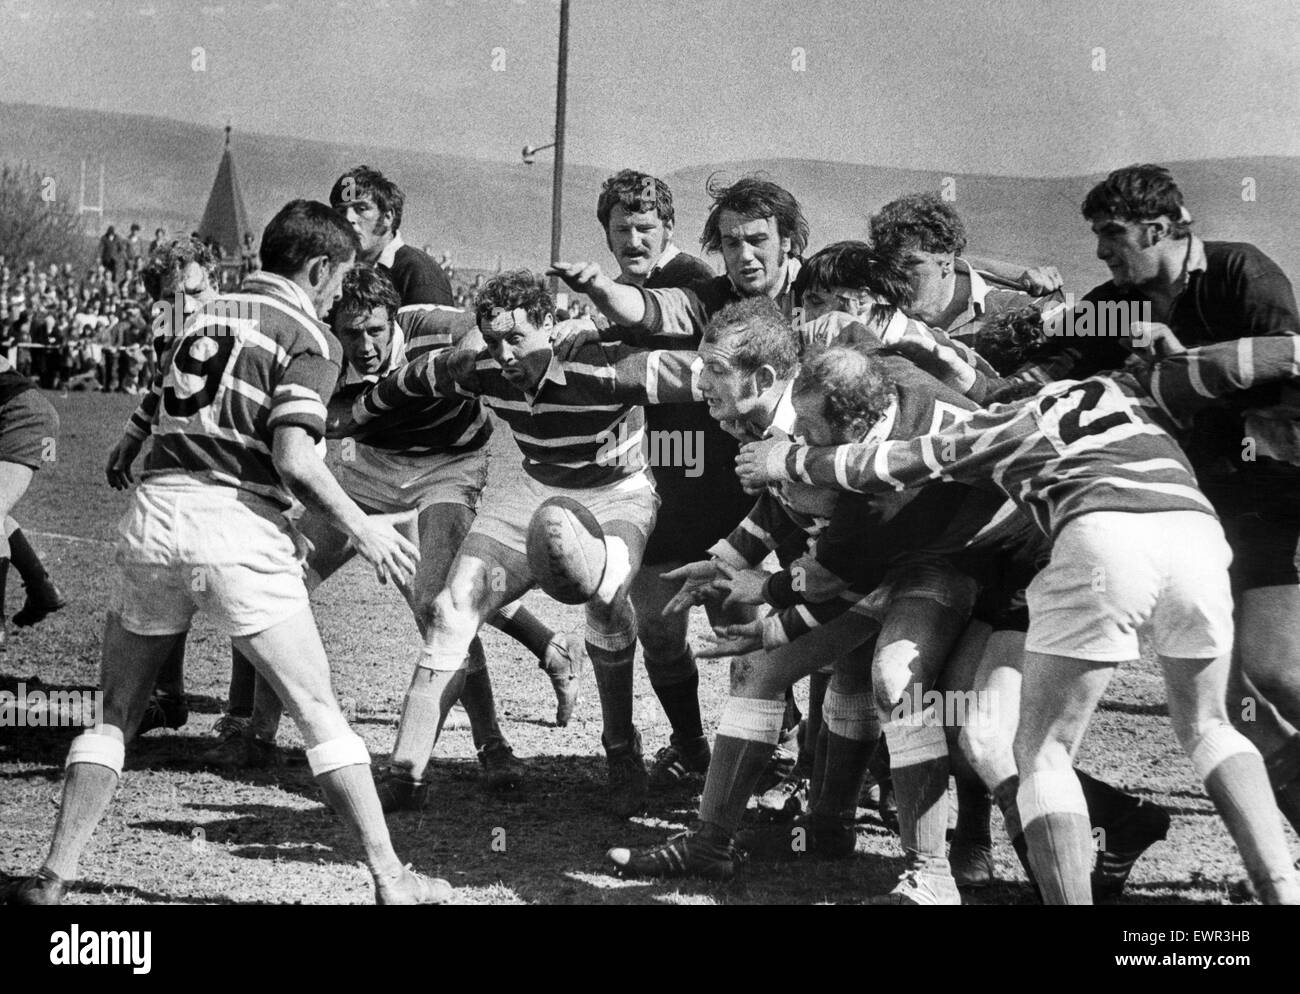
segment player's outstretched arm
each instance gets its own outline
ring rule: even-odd
[[[604,273],[598,264],[589,262],[578,262],[574,263],[554,262],[547,271],[547,275],[557,276],[574,292],[587,295],[592,302],[611,323],[632,328],[638,327],[644,318],[646,309],[641,292],[635,287],[617,283]]]
[[[643,405],[652,405],[703,401],[703,395],[700,385],[703,363],[697,352],[640,349],[627,345],[618,345],[607,350],[611,354],[614,375],[610,381],[614,398],[622,402]]]
[[[452,348],[426,353],[396,369],[358,397],[352,407],[352,419],[359,425],[364,425],[385,413],[407,405],[442,397],[476,395],[475,368],[480,354],[469,350]]]
[[[1151,366],[1146,377],[1148,390],[1161,406],[1175,418],[1182,420],[1201,409],[1218,404],[1234,393],[1267,384],[1296,381],[1300,376],[1300,335],[1246,338],[1194,348],[1160,359]],[[1143,374],[1134,371],[1141,381]]]
[[[994,281],[1023,290],[1034,295],[1045,295],[1063,289],[1063,279],[1058,269],[1052,265],[1030,266],[984,257],[964,255],[966,262],[983,275],[992,277]]]
[[[317,452],[314,438],[303,426],[285,425],[275,428],[272,456],[276,470],[290,491],[310,509],[324,515],[347,535],[360,555],[373,565],[381,584],[391,579],[399,583],[410,583],[420,557],[419,548],[397,531],[394,521],[401,516],[365,514],[346,494]]]

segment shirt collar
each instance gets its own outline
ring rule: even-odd
[[[674,244],[670,242],[665,248],[654,265],[647,278],[652,277],[668,265],[677,255],[681,254],[681,250]]]
[[[792,438],[794,434],[796,413],[793,407],[792,397],[794,381],[792,380],[787,385],[775,408],[772,420],[763,437]]]
[[[958,257],[955,261],[955,268],[966,273],[969,280],[969,298],[965,310],[949,327],[957,327],[965,324],[984,315],[986,308],[986,298],[991,286],[988,283],[967,260]]]
[[[1204,272],[1209,268],[1203,240],[1195,235],[1189,235],[1190,243],[1185,262],[1184,275],[1194,272]]]
[[[245,286],[256,289],[286,298],[291,303],[297,306],[313,319],[319,321],[315,306],[305,291],[296,283],[284,276],[261,270],[249,275],[245,281]]]
[[[559,386],[567,386],[567,378],[563,364],[552,351],[548,366],[538,382],[536,389],[531,394],[524,390],[525,395],[529,400],[530,404],[534,402],[548,382],[553,382]]]
[[[383,250],[377,260],[378,264],[391,269],[397,252],[405,243],[400,232],[396,232],[393,238]]]

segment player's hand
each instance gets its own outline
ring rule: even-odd
[[[748,622],[720,627],[714,629],[715,641],[705,644],[694,652],[698,658],[716,658],[743,655],[763,648],[762,620],[754,620]]]
[[[472,382],[475,376],[477,364],[477,353],[471,350],[458,348],[453,350],[447,355],[446,368],[448,374],[459,387],[472,390]]]
[[[1026,291],[1035,295],[1046,295],[1063,288],[1063,279],[1061,274],[1055,266],[1043,266],[1026,269],[1021,275],[1019,281]]]
[[[600,342],[600,335],[590,318],[579,318],[561,322],[553,326],[550,337],[552,351],[559,361],[570,361],[583,346]]]
[[[690,563],[660,575],[663,580],[682,583],[681,589],[667,602],[661,613],[664,617],[686,611],[693,606],[706,603],[717,596],[716,581],[721,577],[717,560],[705,560]]]
[[[791,443],[775,440],[748,443],[743,446],[736,458],[736,470],[738,478],[747,493],[758,493],[767,483],[780,482],[787,478],[784,470],[786,454],[792,448]]]
[[[414,576],[420,557],[419,548],[401,532],[409,526],[416,513],[412,511],[398,514],[375,514],[366,516],[363,524],[351,537],[350,543],[360,555],[375,567],[377,576],[381,584],[386,584],[390,578],[400,584],[409,583]]]
[[[557,276],[574,292],[590,295],[593,290],[597,290],[609,281],[597,263],[589,262],[579,262],[573,263],[555,262],[548,269],[546,274]]]
[[[1159,359],[1188,351],[1169,326],[1160,322],[1134,321],[1131,326],[1132,351],[1149,359]]]
[[[724,609],[744,604],[754,605],[764,603],[763,587],[768,575],[763,571],[756,569],[741,569],[723,561],[718,561],[718,568],[724,576],[716,583],[727,595],[722,605]]]
[[[107,480],[110,486],[117,490],[127,489],[134,483],[131,467],[143,444],[128,435],[123,435],[110,452],[105,469]]]

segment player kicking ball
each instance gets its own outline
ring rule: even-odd
[[[479,399],[508,425],[524,457],[522,483],[502,490],[501,500],[479,511],[434,602],[431,622],[405,701],[384,789],[400,793],[418,791],[441,724],[464,685],[467,650],[484,622],[533,587],[539,579],[529,559],[528,536],[535,512],[551,498],[569,498],[591,515],[600,555],[589,566],[596,581],[570,593],[586,605],[586,643],[601,701],[611,812],[625,818],[644,808],[649,782],[633,717],[633,664],[637,626],[627,591],[655,520],[658,502],[643,446],[644,414],[637,405],[699,401],[699,359],[694,352],[645,351],[618,344],[587,343],[563,361],[552,351],[553,302],[544,285],[528,271],[513,271],[490,278],[477,296],[475,317],[487,347],[477,353],[461,350],[424,355],[392,373],[354,403],[353,418],[361,427],[390,412],[437,398]]]
[[[770,441],[746,446],[738,460],[738,473],[747,486],[791,480],[869,493],[886,493],[945,479],[1000,489],[1034,518],[1053,543],[1051,560],[1028,587],[1029,625],[1015,756],[1021,779],[1016,799],[1034,873],[1046,904],[1091,904],[1092,834],[1084,795],[1071,766],[1093,712],[1119,664],[1138,660],[1138,629],[1149,626],[1164,674],[1173,729],[1240,850],[1256,892],[1268,904],[1300,904],[1300,880],[1291,866],[1281,822],[1259,751],[1229,724],[1225,700],[1233,631],[1228,548],[1217,519],[1173,437],[1183,418],[1221,398],[1262,383],[1295,380],[1300,369],[1294,338],[1256,338],[1200,348],[1159,361],[1149,374],[1149,386],[1128,374],[1054,383],[1030,399],[973,413],[949,429],[912,440],[815,448]]]
[[[18,904],[58,904],[77,873],[80,856],[114,796],[124,765],[125,745],[136,731],[163,663],[200,610],[251,659],[286,704],[306,743],[308,763],[332,808],[361,840],[380,904],[438,904],[450,897],[450,885],[406,869],[393,849],[372,779],[368,749],[348,726],[331,689],[329,666],[311,610],[292,528],[282,518],[293,497],[338,524],[382,580],[410,580],[420,552],[383,516],[368,516],[343,492],[316,450],[325,431],[326,405],[340,371],[340,345],[318,318],[329,312],[359,247],[351,228],[323,203],[291,201],[269,223],[260,242],[263,271],[250,276],[239,291],[205,305],[179,339],[163,385],[154,442],[129,509],[119,526],[117,561],[121,571],[117,610],[108,615],[100,674],[105,701],[100,723],[74,740],[70,750],[61,804],[48,857],[36,875],[13,882],[0,891],[0,900]]]

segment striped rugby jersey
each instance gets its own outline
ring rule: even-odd
[[[486,444],[492,433],[492,423],[478,399],[434,397],[421,402],[405,404],[371,420],[354,436],[358,444],[404,455],[417,456],[474,451]],[[450,349],[471,335],[478,337],[474,313],[443,305],[417,304],[400,307],[396,314],[389,355],[377,373],[364,377],[347,365],[340,389],[344,395],[360,393],[406,363],[425,355]]]
[[[319,440],[324,437],[327,401],[338,379],[342,359],[340,343],[318,319],[308,296],[287,278],[262,271],[248,275],[238,292],[222,295],[192,316],[176,344],[163,383],[152,445],[141,476],[183,473],[259,495],[286,509],[293,499],[275,469],[271,454],[275,428],[298,425]]]
[[[385,413],[433,397],[479,398],[507,423],[524,458],[523,469],[543,485],[581,490],[611,485],[652,486],[644,446],[644,414],[637,405],[701,401],[699,384],[702,362],[694,351],[639,350],[622,344],[593,342],[580,347],[569,361],[559,361],[553,354],[535,394],[529,395],[505,378],[500,367],[485,348],[476,354],[463,350],[427,353],[395,371],[354,402],[353,417],[362,426]],[[472,355],[473,368],[458,379],[452,375],[452,357],[458,364]]]
[[[864,492],[888,492],[942,479],[1000,488],[1052,538],[1072,518],[1095,511],[1147,512],[1193,510],[1215,514],[1199,488],[1187,459],[1171,435],[1182,421],[1236,393],[1269,383],[1293,381],[1300,375],[1300,338],[1249,338],[1200,348],[1164,359],[1137,376],[1127,372],[1051,384],[1034,397],[972,413],[950,429],[911,440],[824,448],[784,446],[771,454],[769,468],[779,467],[787,478]]]

